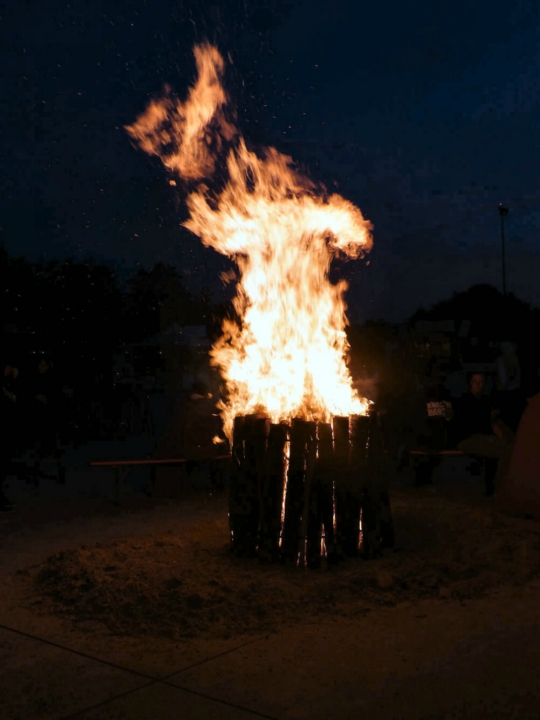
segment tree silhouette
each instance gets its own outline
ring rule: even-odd
[[[466,291],[454,294],[451,298],[440,302],[428,309],[420,309],[409,319],[409,324],[413,325],[417,320],[443,320],[452,319],[457,322],[467,320],[471,321],[471,333],[478,337],[496,340],[512,340],[516,342],[527,336],[534,327],[538,330],[540,325],[540,310],[521,300],[511,293],[505,296],[498,290],[492,286],[487,284],[475,285]]]

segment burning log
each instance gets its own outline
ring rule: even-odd
[[[356,491],[355,500],[358,504],[355,508],[355,513],[358,508],[357,525],[359,532],[356,538],[356,550],[355,555],[357,555],[360,544],[360,534],[362,507],[362,501],[366,487],[368,483],[368,449],[370,438],[370,416],[365,416],[355,415],[351,417],[350,430],[351,452],[350,456],[351,472],[356,481],[355,484]]]
[[[243,477],[244,475],[244,440],[245,416],[236,416],[234,420],[229,477],[229,523],[231,550],[234,552],[239,552],[242,545],[242,541],[243,529],[242,525],[245,512],[245,490]]]
[[[279,558],[279,540],[281,529],[281,516],[287,464],[286,449],[289,433],[289,427],[283,424],[271,424],[269,430],[267,448],[264,464],[260,505],[259,542],[259,559],[263,562],[276,562]]]
[[[336,549],[338,560],[344,556],[355,557],[358,553],[360,506],[360,499],[358,489],[355,493],[355,477],[351,471],[350,460],[349,417],[341,417],[337,416],[333,418],[335,467],[335,497]]]
[[[364,477],[367,464],[367,452],[370,435],[370,424],[371,420],[369,416],[355,415],[351,417],[351,427],[350,431],[351,441],[351,464],[360,475],[362,477]]]
[[[255,415],[247,415],[245,419],[244,442],[244,472],[245,494],[245,531],[242,554],[250,556],[256,556],[260,515],[260,501],[264,462],[268,432],[270,421],[266,418]]]
[[[304,492],[304,498],[302,514],[300,520],[301,527],[300,538],[300,564],[304,566],[309,564],[313,568],[318,560],[320,565],[321,546],[320,527],[316,535],[313,529],[318,513],[318,504],[317,489],[314,484],[317,455],[317,424],[313,422],[306,422],[306,429]]]
[[[332,427],[330,423],[317,423],[318,453],[311,488],[310,510],[308,515],[307,560],[308,567],[316,568],[320,566],[322,532],[324,532],[324,541],[329,564],[335,562],[336,556],[334,525],[334,470],[333,463],[334,457],[332,433]]]
[[[368,470],[363,490],[362,503],[362,554],[365,559],[373,559],[381,552],[380,531],[380,515],[377,501],[381,455],[380,439],[376,415],[373,411],[370,417],[369,432],[367,451]]]
[[[239,416],[234,420],[229,495],[229,519],[232,551],[241,556],[254,557],[257,553],[261,562],[274,562],[281,556],[282,561],[315,568],[320,567],[323,529],[328,565],[337,564],[342,558],[359,556],[360,536],[363,558],[377,557],[383,547],[392,547],[394,542],[392,518],[382,465],[383,457],[381,430],[377,413],[368,416],[334,416],[333,425],[294,419],[291,427],[284,424],[271,424],[269,419],[255,415]],[[290,433],[290,451],[287,463],[287,444]]]
[[[266,446],[268,420],[254,415],[238,416],[234,420],[229,493],[229,520],[232,551],[241,556],[256,556],[259,519],[259,492]]]
[[[313,434],[314,423],[309,423],[300,419],[294,418],[291,427],[289,464],[287,476],[287,484],[285,502],[285,514],[282,538],[281,555],[284,562],[297,562],[302,538],[302,514],[304,506],[304,486],[306,474],[307,448]]]

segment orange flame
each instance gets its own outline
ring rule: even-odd
[[[198,78],[185,103],[171,97],[169,90],[161,100],[151,102],[147,109],[127,131],[146,153],[157,155],[171,172],[183,179],[200,181],[186,201],[191,215],[185,226],[200,237],[204,244],[234,258],[240,272],[234,304],[242,325],[225,319],[222,337],[215,343],[210,356],[226,381],[228,398],[221,408],[226,434],[231,435],[234,415],[263,411],[275,423],[296,417],[327,422],[335,415],[362,414],[369,404],[355,393],[345,359],[348,351],[344,294],[347,287],[345,280],[333,285],[328,276],[331,260],[337,254],[358,258],[372,248],[371,224],[356,206],[335,193],[326,199],[317,194],[314,184],[293,167],[291,158],[269,147],[260,156],[249,150],[235,127],[224,117],[228,99],[220,81],[225,63],[216,48],[207,44],[195,47]],[[200,182],[214,173],[216,160],[226,150],[227,179],[222,189],[214,192]]]

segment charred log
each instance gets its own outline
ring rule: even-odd
[[[254,415],[248,415],[241,418],[235,418],[231,463],[229,501],[229,518],[231,534],[231,549],[237,554],[243,556],[256,556],[260,509],[260,489],[266,445],[268,420]]]
[[[246,505],[244,475],[244,438],[245,416],[236,416],[234,420],[229,475],[229,495],[228,499],[229,517],[230,545],[232,552],[238,552],[242,544],[243,526],[243,518],[246,512]]]
[[[317,424],[313,422],[306,422],[305,427],[306,437],[303,509],[300,521],[300,565],[309,565],[313,568],[320,559],[321,550],[320,529],[316,536],[314,532],[308,532],[314,525],[314,520],[318,513],[318,502],[317,489],[314,484],[317,455]]]
[[[321,541],[323,532],[327,555],[331,563],[336,556],[334,528],[334,469],[333,464],[334,456],[333,447],[332,428],[329,423],[318,423],[317,428],[318,451],[311,486],[311,497],[308,516],[307,545],[307,563],[309,567],[319,568],[321,560]]]
[[[281,552],[282,560],[287,563],[297,563],[302,533],[301,525],[304,500],[304,485],[306,473],[307,447],[310,435],[309,423],[299,419],[294,418],[291,426],[289,464],[287,476],[287,485],[285,503],[285,514],[283,530]]]
[[[354,556],[358,555],[360,544],[360,524],[362,509],[362,500],[367,486],[369,482],[368,475],[368,451],[370,436],[370,416],[365,416],[355,415],[351,417],[350,428],[350,435],[351,447],[350,462],[351,474],[354,479],[354,522],[356,526],[354,542],[355,542],[355,549]]]

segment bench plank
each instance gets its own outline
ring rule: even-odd
[[[466,454],[459,450],[410,450],[409,453],[411,455],[432,455],[436,456],[440,455],[449,456],[460,456]]]
[[[188,458],[167,458],[163,459],[155,458],[145,459],[131,459],[109,460],[95,460],[88,463],[90,467],[109,467],[114,468],[115,472],[114,504],[120,505],[120,491],[122,479],[125,478],[125,474],[131,467],[138,466],[168,466],[170,467],[184,464],[190,461]],[[231,454],[225,454],[208,458],[207,460],[195,460],[192,462],[207,462],[217,460],[226,460],[231,458]]]
[[[168,459],[133,459],[111,460],[104,460],[90,461],[89,466],[108,466],[112,467],[123,466],[148,465],[172,465],[185,463],[191,461],[187,458],[172,458]],[[230,454],[209,457],[206,461],[228,459],[232,458]],[[193,462],[205,462],[202,460],[193,460]]]

